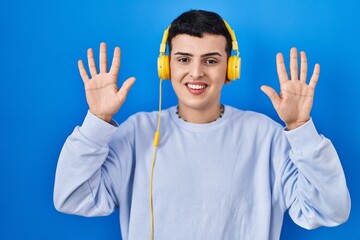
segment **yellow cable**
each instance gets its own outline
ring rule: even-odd
[[[154,140],[154,149],[153,153],[151,170],[150,179],[150,216],[151,220],[150,233],[150,240],[154,240],[154,221],[153,202],[153,180],[154,170],[156,159],[157,151],[159,142],[160,134],[160,121],[161,117],[162,99],[162,79],[160,79],[159,94],[159,103],[158,118],[157,129],[155,133]]]
[[[150,208],[151,224],[150,229],[151,227],[150,234],[150,240],[153,240],[154,236],[154,221],[153,204],[153,198],[152,194],[153,190],[152,185],[153,187],[153,177],[155,162],[157,150],[157,147],[154,147],[154,149],[152,161],[151,173],[150,180]]]

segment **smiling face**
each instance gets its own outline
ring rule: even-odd
[[[208,34],[204,33],[202,38],[192,36],[185,34],[176,35],[172,40],[172,49],[170,55],[171,83],[178,98],[179,109],[181,116],[189,122],[200,123],[208,122],[215,119],[219,116],[221,90],[224,83],[229,83],[226,79],[227,60],[228,58],[226,51],[226,41],[225,36]]]

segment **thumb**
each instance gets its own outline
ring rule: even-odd
[[[268,96],[272,103],[275,109],[279,109],[278,108],[277,106],[278,106],[280,102],[280,98],[279,96],[274,89],[268,86],[264,85],[262,87],[261,85],[261,90]]]
[[[118,97],[119,97],[121,102],[124,102],[126,98],[129,91],[134,83],[136,79],[133,77],[128,78],[126,81],[125,80],[121,87],[117,93]]]

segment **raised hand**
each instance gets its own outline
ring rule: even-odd
[[[281,120],[286,124],[287,129],[291,130],[300,126],[310,119],[310,112],[313,104],[315,85],[316,87],[320,72],[320,64],[315,64],[313,73],[308,84],[306,83],[307,73],[307,60],[305,52],[300,52],[301,61],[300,66],[300,77],[298,70],[298,54],[296,48],[291,48],[290,53],[290,80],[285,67],[283,55],[279,52],[276,56],[277,69],[280,85],[280,94],[278,95],[274,89],[268,86],[262,86],[261,89],[270,99]]]
[[[93,50],[89,47],[87,54],[88,66],[91,77],[90,79],[86,71],[82,60],[78,60],[78,68],[85,87],[86,97],[90,112],[105,121],[110,122],[112,118],[118,111],[124,102],[131,87],[135,81],[134,77],[128,78],[122,85],[120,89],[118,89],[117,81],[120,65],[120,47],[115,48],[111,67],[109,71],[108,70],[106,47],[106,43],[100,43],[100,55],[99,59],[100,71],[98,74],[95,64]]]

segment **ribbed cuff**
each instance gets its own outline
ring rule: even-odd
[[[117,130],[118,124],[113,120],[109,123],[108,123],[97,117],[89,111],[88,111],[83,123],[79,129],[79,130],[86,138],[95,143],[101,146],[107,146],[112,136],[115,132]]]
[[[311,118],[310,120],[301,126],[295,129],[288,131],[289,130],[284,130],[286,136],[292,148],[293,153],[296,154],[305,153],[311,151],[316,146],[323,140],[323,137],[318,133],[312,120]]]

